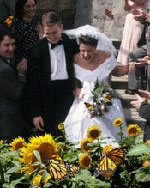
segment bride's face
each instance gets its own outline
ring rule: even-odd
[[[86,45],[82,43],[80,45],[80,54],[81,58],[85,59],[87,61],[91,61],[94,57],[96,49],[96,47],[95,46],[87,45]]]

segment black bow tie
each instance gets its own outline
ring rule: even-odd
[[[63,40],[60,40],[59,42],[55,44],[51,43],[51,49],[55,48],[57,45],[62,45],[63,44]]]

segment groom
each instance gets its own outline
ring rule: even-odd
[[[74,54],[79,52],[79,48],[74,39],[70,39],[67,35],[62,33],[63,27],[62,23],[58,15],[54,12],[48,12],[42,16],[42,24],[45,38],[44,38],[35,45],[31,47],[28,51],[28,62],[27,79],[27,83],[29,90],[29,95],[31,108],[32,112],[33,122],[34,126],[40,131],[50,133],[54,136],[60,135],[57,127],[59,123],[63,122],[65,118],[74,99],[73,91],[75,88],[75,83],[73,62],[73,58]]]

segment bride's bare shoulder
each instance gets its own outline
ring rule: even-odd
[[[97,55],[100,57],[104,57],[106,59],[110,57],[111,55],[111,51],[101,50],[97,50]]]

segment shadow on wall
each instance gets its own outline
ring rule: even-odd
[[[75,19],[74,28],[80,27],[80,26],[88,24],[88,25],[92,25],[93,9],[93,0],[77,0],[76,7],[76,12]]]
[[[38,0],[37,7],[36,22],[40,21],[41,20],[41,16],[45,13],[49,11],[53,11],[57,12],[60,16],[62,20],[64,27],[64,29],[70,29],[74,27],[74,23],[76,10],[76,4],[77,0]]]

